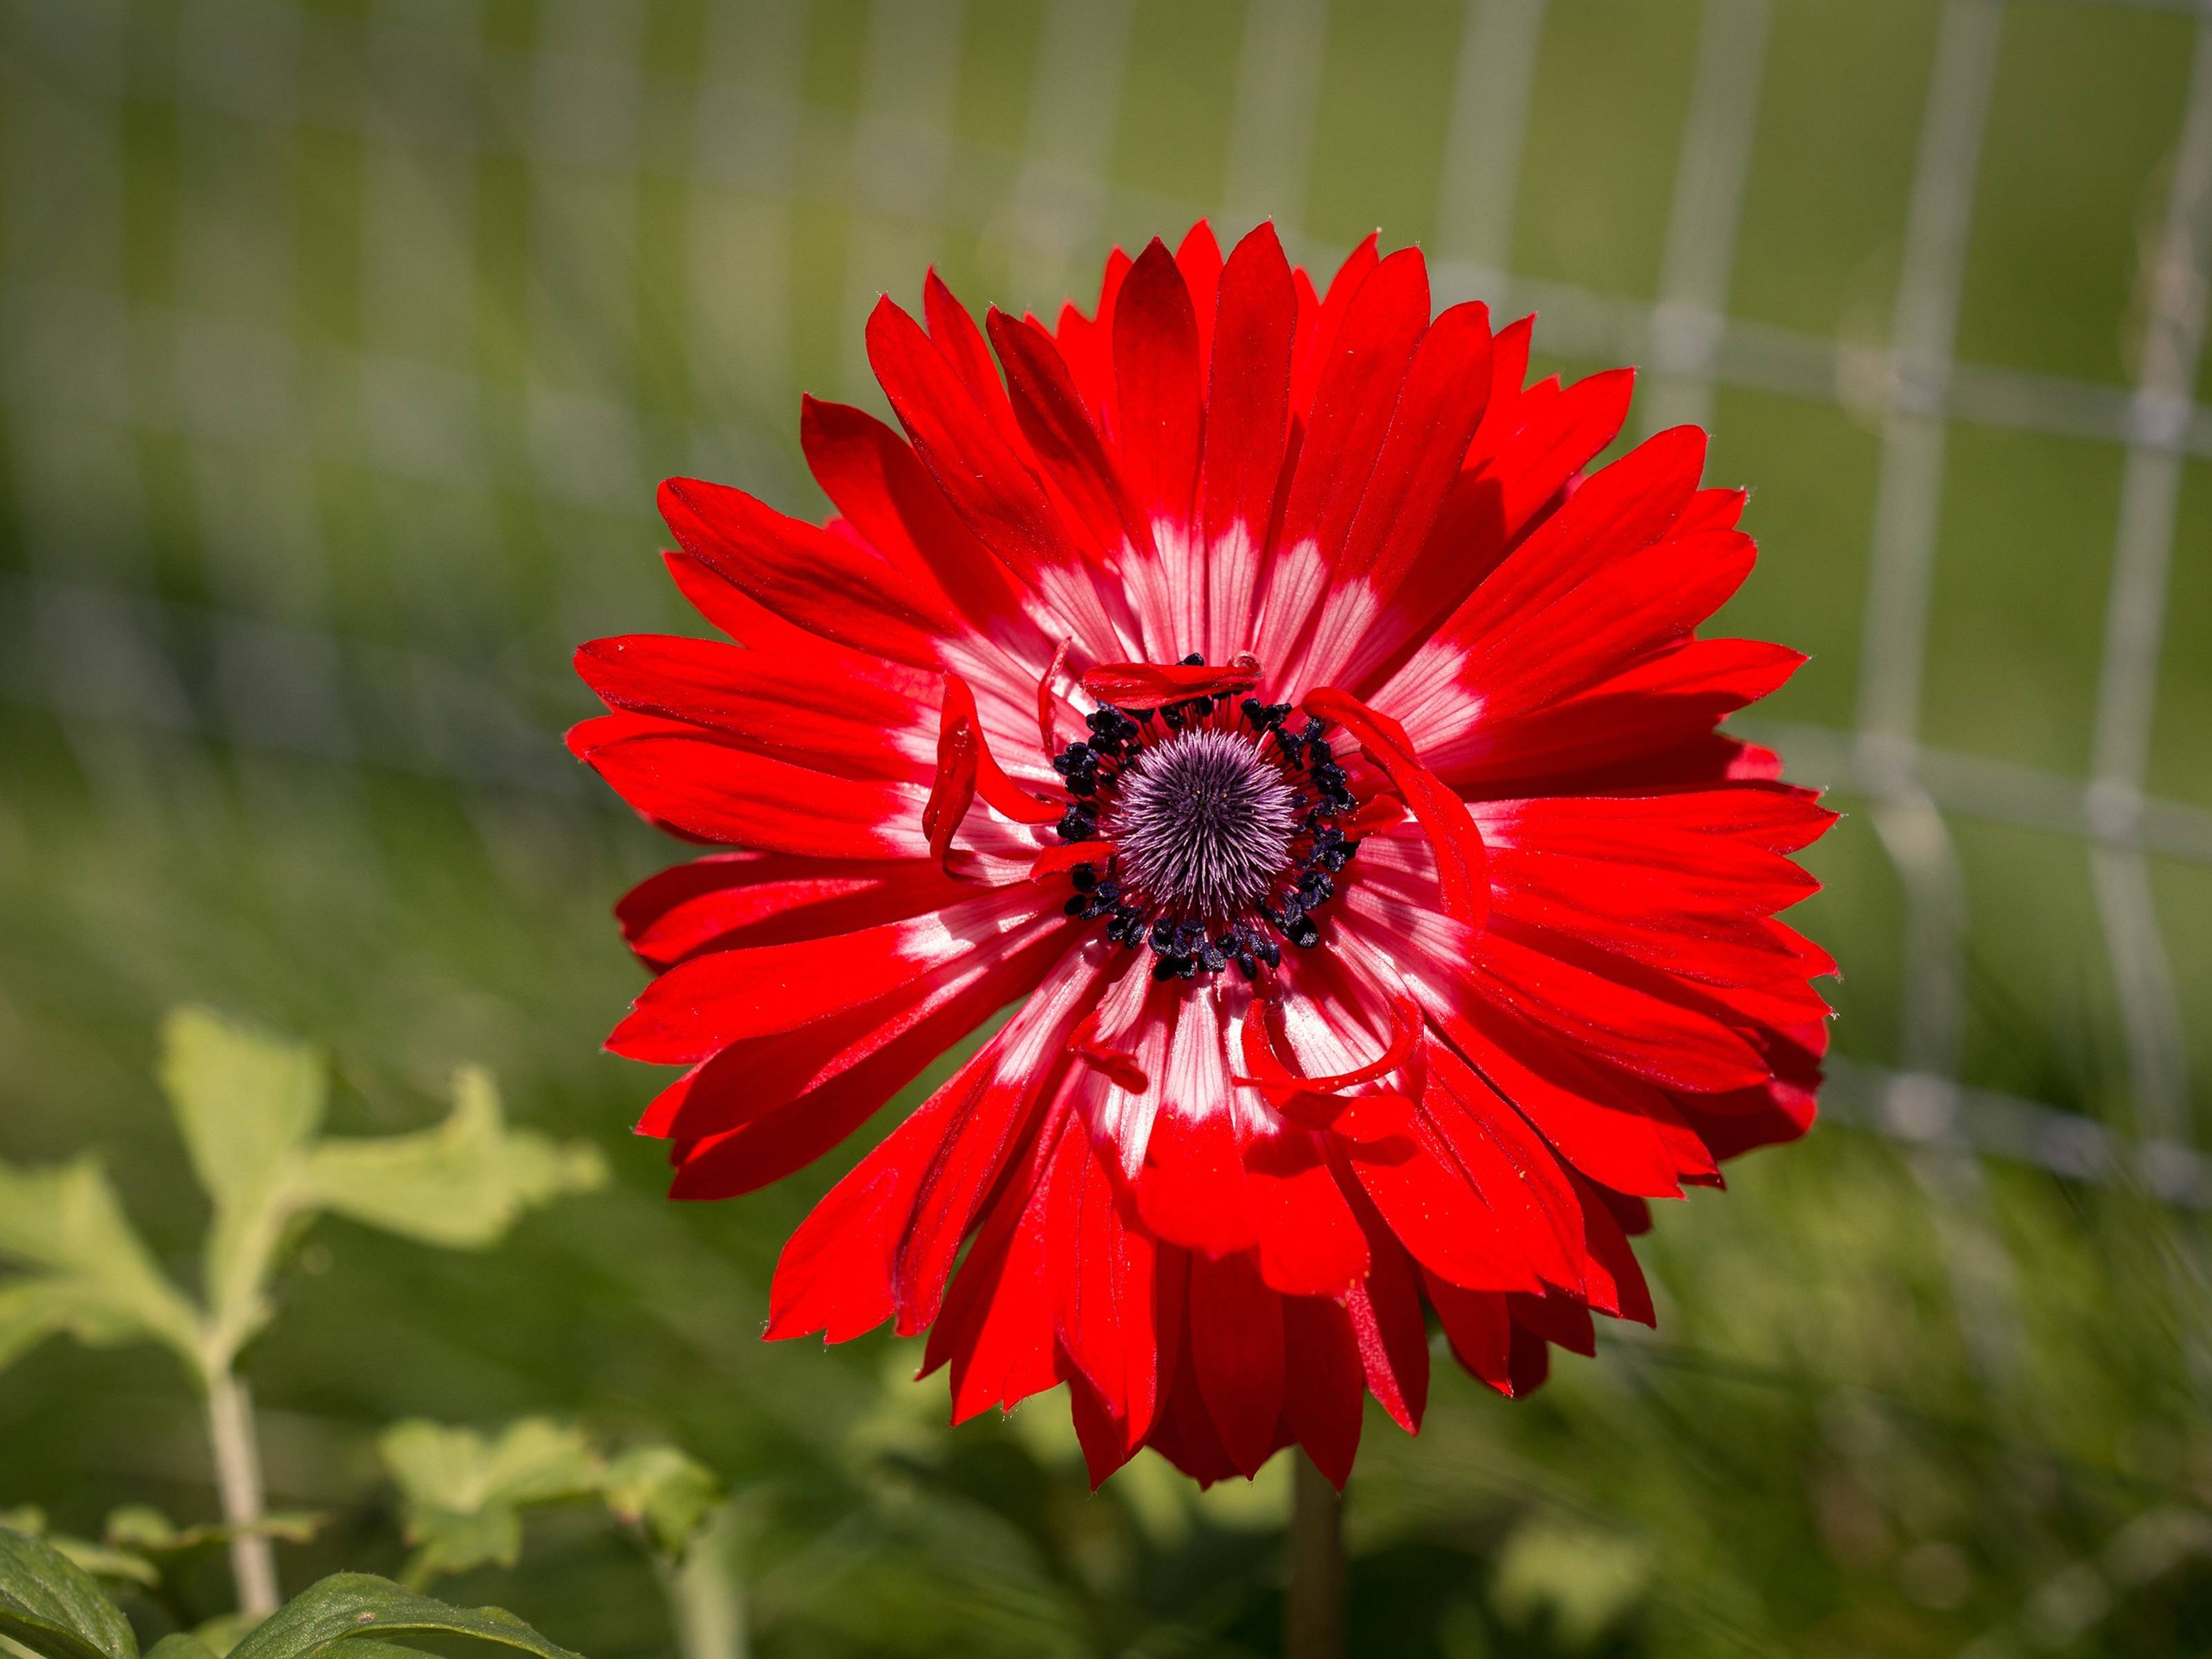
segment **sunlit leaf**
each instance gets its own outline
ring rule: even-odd
[[[541,1418],[515,1422],[495,1437],[417,1419],[394,1425],[380,1440],[380,1455],[403,1496],[405,1539],[418,1548],[406,1576],[416,1583],[489,1564],[512,1565],[520,1556],[522,1507],[593,1495],[599,1490],[603,1466],[580,1431]]]
[[[106,1543],[116,1547],[157,1555],[185,1553],[224,1544],[239,1536],[264,1536],[297,1544],[311,1541],[326,1522],[325,1515],[303,1511],[281,1511],[264,1514],[249,1526],[238,1527],[222,1523],[198,1523],[180,1528],[160,1510],[146,1504],[120,1506],[109,1513],[102,1530]]]
[[[611,1462],[603,1475],[602,1492],[607,1508],[625,1523],[641,1528],[658,1549],[669,1555],[680,1555],[707,1522],[720,1497],[720,1484],[710,1470],[679,1449],[668,1445],[649,1445],[628,1451]]]
[[[263,1321],[257,1302],[289,1210],[287,1199],[297,1150],[312,1139],[321,1121],[326,1095],[325,1061],[318,1049],[224,1019],[204,1008],[185,1006],[173,1011],[163,1024],[160,1074],[200,1182],[214,1201],[216,1216],[204,1257],[205,1290],[218,1322],[242,1338]]]
[[[66,1332],[92,1344],[111,1344],[149,1337],[166,1342],[195,1364],[198,1359],[198,1324],[191,1305],[164,1276],[125,1217],[106,1176],[97,1160],[88,1158],[56,1168],[21,1171],[0,1164],[0,1255],[30,1269],[24,1277],[0,1281],[0,1363],[4,1363],[52,1333]]]
[[[570,1651],[550,1642],[514,1615],[497,1607],[457,1608],[407,1589],[386,1579],[362,1574],[343,1574],[322,1580],[271,1616],[232,1650],[232,1659],[299,1659],[349,1638],[385,1639],[401,1635],[466,1637],[503,1645],[549,1659],[578,1659]]]
[[[52,1545],[13,1530],[0,1530],[0,1633],[52,1659],[137,1659],[137,1644],[126,1620],[91,1576]]]
[[[457,1075],[455,1108],[444,1124],[420,1133],[374,1139],[333,1139],[317,1144],[307,1155],[302,1178],[305,1198],[315,1206],[430,1243],[455,1247],[483,1247],[500,1238],[524,1209],[565,1194],[592,1189],[605,1181],[605,1164],[595,1149],[581,1143],[559,1144],[534,1133],[506,1129],[495,1087],[487,1073],[466,1067]]]

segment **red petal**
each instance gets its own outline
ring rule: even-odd
[[[1351,296],[1324,360],[1278,539],[1287,551],[1310,540],[1316,544],[1318,558],[1278,567],[1258,650],[1271,663],[1287,661],[1322,596],[1328,573],[1341,553],[1389,430],[1409,361],[1430,320],[1427,269],[1419,249],[1407,247],[1382,259]]]
[[[912,758],[894,747],[890,734],[912,726],[921,711],[908,690],[910,671],[885,667],[877,674],[859,673],[850,659],[828,672],[819,660],[681,636],[628,635],[591,641],[578,648],[574,663],[580,676],[609,707],[660,716],[727,733],[746,748],[851,778],[914,779],[920,770]]]
[[[770,1290],[769,1340],[787,1340],[822,1332],[830,1343],[848,1340],[878,1326],[892,1310],[890,1276],[893,1253],[906,1224],[928,1158],[950,1116],[951,1099],[968,1085],[965,1071],[921,1107],[838,1182],[796,1230],[779,1256]]]
[[[1079,684],[1099,702],[1126,709],[1146,710],[1203,696],[1231,696],[1250,690],[1260,679],[1256,666],[1233,665],[1224,667],[1118,662],[1102,664],[1083,673]]]
[[[616,915],[629,948],[658,970],[707,951],[763,945],[848,933],[914,916],[974,896],[972,887],[950,880],[927,861],[903,859],[874,863],[811,859],[775,853],[746,851],[712,854],[659,872],[631,890],[616,906]]]
[[[1244,1154],[1249,1195],[1258,1236],[1257,1262],[1261,1279],[1273,1289],[1292,1297],[1338,1297],[1367,1276],[1370,1261],[1364,1235],[1309,1132],[1293,1129],[1255,1141]]]
[[[1050,899],[1025,885],[993,890],[942,912],[836,937],[718,952],[682,963],[646,987],[606,1042],[611,1051],[651,1063],[694,1064],[737,1040],[781,1032],[869,1001],[975,953],[1005,956],[1038,930],[1035,924],[1052,913]]]
[[[1330,366],[1338,331],[1355,295],[1378,264],[1378,234],[1371,232],[1354,247],[1340,267],[1309,323],[1302,329],[1293,381],[1292,413],[1310,422],[1320,382]]]
[[[670,1196],[681,1200],[719,1199],[741,1195],[772,1183],[811,1163],[844,1139],[951,1046],[994,1013],[1031,992],[1062,951],[1056,933],[1050,933],[1015,955],[933,981],[922,1001],[884,1023],[887,1041],[791,1102],[732,1130],[680,1147]]]
[[[946,605],[997,630],[1030,631],[1006,571],[959,520],[927,468],[897,433],[865,410],[809,397],[803,398],[799,436],[811,472],[838,511],[866,540],[902,568],[916,573],[945,599]]]
[[[1176,263],[1188,290],[1197,325],[1200,367],[1210,362],[1218,301],[1218,294],[1224,270],[1223,256],[1208,222],[1200,220],[1193,226],[1176,251]]]
[[[1064,815],[1066,804],[1046,799],[1031,793],[1008,775],[990,752],[971,688],[957,673],[946,672],[940,720],[963,720],[975,734],[975,789],[990,806],[1016,822],[1035,825],[1055,823]],[[941,775],[944,761],[941,747],[939,763]]]
[[[1263,223],[1239,242],[1223,271],[1211,362],[1200,488],[1201,538],[1209,559],[1200,622],[1215,638],[1187,641],[1191,647],[1223,657],[1248,645],[1261,550],[1267,532],[1289,426],[1289,385],[1297,301],[1288,264],[1272,225]]]
[[[1308,1297],[1288,1297],[1282,1302],[1287,1360],[1285,1412],[1292,1431],[1321,1472],[1341,1492],[1350,1476],[1360,1435],[1364,1379],[1358,1338],[1351,1315],[1339,1302]]]
[[[1309,713],[1341,726],[1359,743],[1364,754],[1383,770],[1422,826],[1435,855],[1444,913],[1470,927],[1480,927],[1488,908],[1486,860],[1480,832],[1466,805],[1420,763],[1403,727],[1342,690],[1327,688],[1308,693],[1304,704]]]
[[[1006,1408],[1059,1382],[1056,1346],[1045,1273],[1048,1239],[1045,1190],[1034,1164],[1025,1173],[1037,1184],[1006,1192],[986,1222],[945,1300],[943,1313],[931,1329],[921,1374],[951,1362],[951,1419],[956,1425],[993,1407]]]
[[[1188,523],[1194,496],[1204,416],[1204,382],[1196,314],[1183,276],[1161,242],[1155,239],[1136,259],[1121,291],[1113,320],[1113,360],[1118,399],[1121,463],[1136,503],[1149,518]]]
[[[1455,1357],[1470,1375],[1510,1398],[1516,1393],[1510,1374],[1512,1324],[1504,1292],[1466,1290],[1434,1275],[1424,1273],[1424,1290],[1437,1315]]]
[[[1374,1060],[1345,1073],[1304,1079],[1291,1073],[1274,1048],[1261,1007],[1256,1006],[1243,1023],[1242,1039],[1244,1059],[1255,1075],[1232,1077],[1233,1083],[1256,1089],[1273,1101],[1306,1093],[1325,1096],[1339,1094],[1355,1086],[1379,1079],[1413,1064],[1422,1043],[1423,1024],[1419,1008],[1410,997],[1398,995],[1391,999],[1392,1036],[1383,1053]]]
[[[1191,1261],[1190,1343],[1198,1388],[1225,1453],[1241,1474],[1253,1476],[1275,1448],[1275,1433],[1285,1396],[1285,1331],[1280,1298],[1265,1285],[1249,1252],[1213,1259],[1195,1255]]]
[[[916,822],[925,795],[918,785],[840,778],[736,748],[687,724],[620,713],[589,720],[569,730],[568,745],[642,816],[690,839],[831,858],[869,860],[921,854],[927,848]]]
[[[1162,1109],[1153,1121],[1138,1185],[1139,1209],[1146,1224],[1163,1238],[1188,1248],[1217,1255],[1249,1249],[1257,1243],[1257,1226],[1251,1210],[1242,1159],[1225,1112],[1212,1112],[1194,1120],[1176,1110]]]
[[[1094,1008],[1078,1025],[1068,1042],[1071,1053],[1128,1092],[1140,1095],[1150,1090],[1150,1080],[1134,1056],[1123,1050],[1110,1048],[1099,1042],[1099,1011]]]
[[[659,489],[659,511],[684,550],[775,613],[815,634],[855,649],[924,667],[936,665],[938,639],[968,630],[933,597],[883,561],[823,529],[775,512],[742,491],[696,480],[669,479]]]
[[[1559,935],[1523,937],[1519,924],[1499,920],[1481,936],[1470,975],[1485,994],[1554,1030],[1583,1050],[1667,1086],[1698,1091],[1717,1091],[1759,1085],[1769,1074],[1766,1064],[1747,1039],[1713,1012],[1696,1006],[1687,988],[1620,957],[1588,951]]]
[[[1450,1150],[1424,1113],[1416,1111],[1407,1135],[1393,1140],[1343,1144],[1342,1155],[1394,1234],[1422,1265],[1453,1281],[1473,1288],[1537,1290],[1540,1284],[1522,1247],[1504,1235],[1497,1218],[1465,1177]]]
[[[1368,1389],[1394,1420],[1408,1433],[1417,1433],[1425,1408],[1429,1378],[1428,1334],[1412,1262],[1373,1206],[1356,1190],[1346,1194],[1369,1238],[1371,1264],[1367,1279],[1346,1295],[1343,1304],[1352,1322]]]
[[[1158,1402],[1157,1254],[1152,1237],[1131,1224],[1124,1197],[1109,1175],[1104,1157],[1079,1123],[1062,1135],[1053,1169],[1049,1268],[1055,1328],[1070,1357],[1095,1390],[1099,1406],[1115,1422],[1121,1444],[1133,1449],[1151,1427]]]
[[[941,719],[936,774],[921,818],[932,857],[950,871],[949,859],[952,841],[971,807],[976,794],[983,741],[973,718],[951,708],[950,697]]]

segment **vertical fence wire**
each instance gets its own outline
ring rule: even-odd
[[[1885,1111],[1908,1122],[1919,1142],[1910,1158],[1945,1256],[1970,1361],[1984,1389],[1994,1397],[2009,1397],[2025,1346],[2011,1262],[1990,1216],[1983,1171],[1955,1118],[1966,1006],[1964,955],[1967,899],[1963,869],[1946,820],[1918,778],[1915,764],[1947,447],[1942,392],[1950,374],[1972,210],[2004,15],[2000,0],[1947,0],[1940,27],[1914,178],[1895,309],[1869,586],[1860,662],[1859,744],[1874,784],[1873,823],[1905,889],[1906,937],[1899,1074],[1892,1084]]]

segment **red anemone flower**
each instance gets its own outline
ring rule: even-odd
[[[1495,331],[1480,303],[1434,315],[1421,254],[1360,245],[1321,295],[1264,224],[1224,258],[1202,222],[1181,244],[1111,257],[1095,316],[973,318],[932,274],[921,323],[885,299],[867,324],[868,354],[904,435],[856,408],[805,401],[804,452],[837,515],[817,527],[726,487],[679,479],[661,487],[674,580],[732,643],[634,635],[586,645],[579,671],[612,711],[574,729],[570,747],[651,822],[720,850],[645,881],[617,907],[631,948],[657,973],[607,1043],[619,1055],[686,1067],[638,1126],[673,1143],[676,1196],[722,1198],[771,1183],[830,1151],[963,1036],[1020,1006],[819,1204],[785,1249],[771,1288],[770,1338],[929,1331],[926,1370],[949,1364],[955,1421],[1064,1382],[1095,1481],[1150,1444],[1200,1481],[1246,1474],[1293,1441],[1341,1486],[1370,1392],[1410,1432],[1427,1396],[1430,1310],[1467,1370],[1509,1395],[1543,1380],[1550,1343],[1590,1353],[1594,1313],[1651,1322],[1653,1304],[1627,1240],[1650,1224],[1646,1200],[1720,1182],[1719,1160],[1809,1127],[1828,1009],[1808,982],[1834,963],[1774,916],[1816,885],[1790,860],[1832,817],[1717,721],[1782,684],[1798,653],[1695,633],[1753,567],[1738,490],[1699,488],[1705,435],[1680,427],[1592,469],[1626,415],[1629,372],[1524,385],[1531,319]]]

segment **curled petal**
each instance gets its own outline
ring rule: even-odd
[[[1308,694],[1304,705],[1309,713],[1343,726],[1389,777],[1421,825],[1434,850],[1445,913],[1470,927],[1480,927],[1487,913],[1486,854],[1480,831],[1466,804],[1420,762],[1403,727],[1342,690],[1325,688]]]
[[[976,791],[981,741],[970,716],[948,712],[941,724],[935,778],[921,817],[932,855],[942,865],[949,859],[952,838],[973,803]]]
[[[1292,1073],[1273,1049],[1271,1038],[1257,1010],[1244,1021],[1242,1039],[1246,1062],[1255,1075],[1232,1078],[1240,1086],[1253,1087],[1276,1102],[1302,1093],[1334,1097],[1358,1085],[1376,1080],[1412,1063],[1423,1046],[1423,1021],[1418,1006],[1410,997],[1401,994],[1391,1001],[1392,1036],[1384,1052],[1374,1060],[1344,1073],[1311,1078],[1300,1078]]]
[[[1106,1046],[1099,1037],[1099,1012],[1094,1008],[1078,1025],[1070,1040],[1070,1048],[1075,1056],[1130,1093],[1141,1095],[1150,1091],[1150,1079],[1131,1054]]]
[[[1261,678],[1257,665],[1210,667],[1200,665],[1157,665],[1145,663],[1110,663],[1098,665],[1082,674],[1080,684],[1097,701],[1127,709],[1148,709],[1200,696],[1230,695],[1250,690]]]

